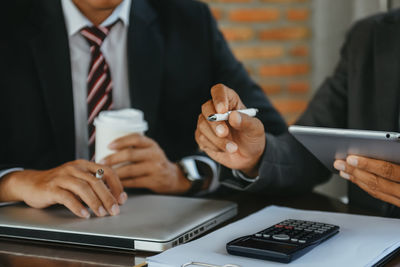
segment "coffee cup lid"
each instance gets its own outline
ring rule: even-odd
[[[105,111],[100,112],[99,116],[94,120],[94,125],[97,126],[100,124],[106,124],[111,127],[115,127],[119,129],[126,129],[127,131],[140,132],[144,132],[148,130],[148,126],[147,122],[143,118],[144,116],[142,111],[135,109],[123,109],[119,110],[115,110]]]

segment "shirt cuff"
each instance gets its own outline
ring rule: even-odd
[[[223,172],[226,174],[222,176],[226,177],[221,180],[221,184],[227,187],[237,190],[241,191],[245,191],[257,181],[259,180],[259,175],[255,178],[251,178],[247,177],[242,173],[240,171],[226,168],[224,169],[227,169]]]
[[[18,171],[22,171],[25,169],[21,168],[10,168],[12,169],[8,169],[0,171],[0,179],[7,175],[7,174]]]
[[[235,178],[238,178],[250,183],[252,183],[256,182],[259,178],[260,177],[258,174],[258,176],[254,178],[246,177],[241,171],[237,170],[232,170],[232,173]]]

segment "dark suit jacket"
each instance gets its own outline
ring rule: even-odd
[[[296,124],[300,125],[388,131],[399,131],[400,55],[400,10],[387,14],[375,16],[356,23],[350,32],[341,52],[341,58],[333,75],[327,79],[319,89],[306,110]],[[261,179],[247,190],[256,191],[265,190],[271,192],[282,191],[280,192],[303,191],[311,189],[314,185],[327,180],[330,175],[329,171],[299,144],[290,134],[287,133],[279,137],[267,136],[267,147],[261,167]],[[394,216],[400,216],[399,209],[373,198],[353,184],[349,183],[349,198],[351,203],[376,211],[381,211],[383,215]]]
[[[278,134],[286,130],[285,123],[258,87],[249,77],[242,65],[235,59],[219,31],[206,5],[192,0],[133,0],[128,35],[128,44],[130,95],[132,106],[144,111],[145,117],[149,124],[148,136],[156,140],[166,153],[170,160],[174,161],[196,152],[197,148],[194,138],[194,134],[201,105],[209,99],[211,86],[217,83],[224,83],[237,91],[247,106],[260,109],[259,117],[272,133]],[[5,33],[0,36],[0,108],[1,112],[0,151],[0,170],[15,166],[37,169],[47,169],[75,159],[75,142],[74,115],[68,39],[60,1],[50,0],[17,0],[2,9]]]

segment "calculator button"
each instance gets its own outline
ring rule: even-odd
[[[258,233],[254,235],[257,237],[262,237],[262,234]]]
[[[303,230],[307,232],[312,232],[313,230],[309,228]]]
[[[299,243],[306,243],[306,240],[298,240]]]
[[[269,238],[271,236],[268,234],[263,234],[262,236],[265,238]]]
[[[295,238],[291,238],[292,243],[293,242],[297,242],[299,240]]]
[[[274,226],[277,228],[282,228],[284,226],[282,225],[278,224]]]
[[[276,234],[278,235],[273,235],[272,238],[276,240],[289,240],[290,238],[288,235],[284,234]]]

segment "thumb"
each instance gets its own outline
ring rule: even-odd
[[[234,111],[229,115],[229,123],[231,127],[231,134],[239,152],[246,161],[245,167],[241,170],[248,173],[253,173],[264,151],[266,146],[266,142],[264,125],[262,123],[258,118],[248,116],[248,115]]]
[[[251,117],[245,114],[237,112],[238,111],[234,111],[230,114],[229,119],[229,123],[233,129],[234,129],[240,132],[248,137],[257,137],[260,135],[264,135],[264,127],[260,120],[254,117]]]

